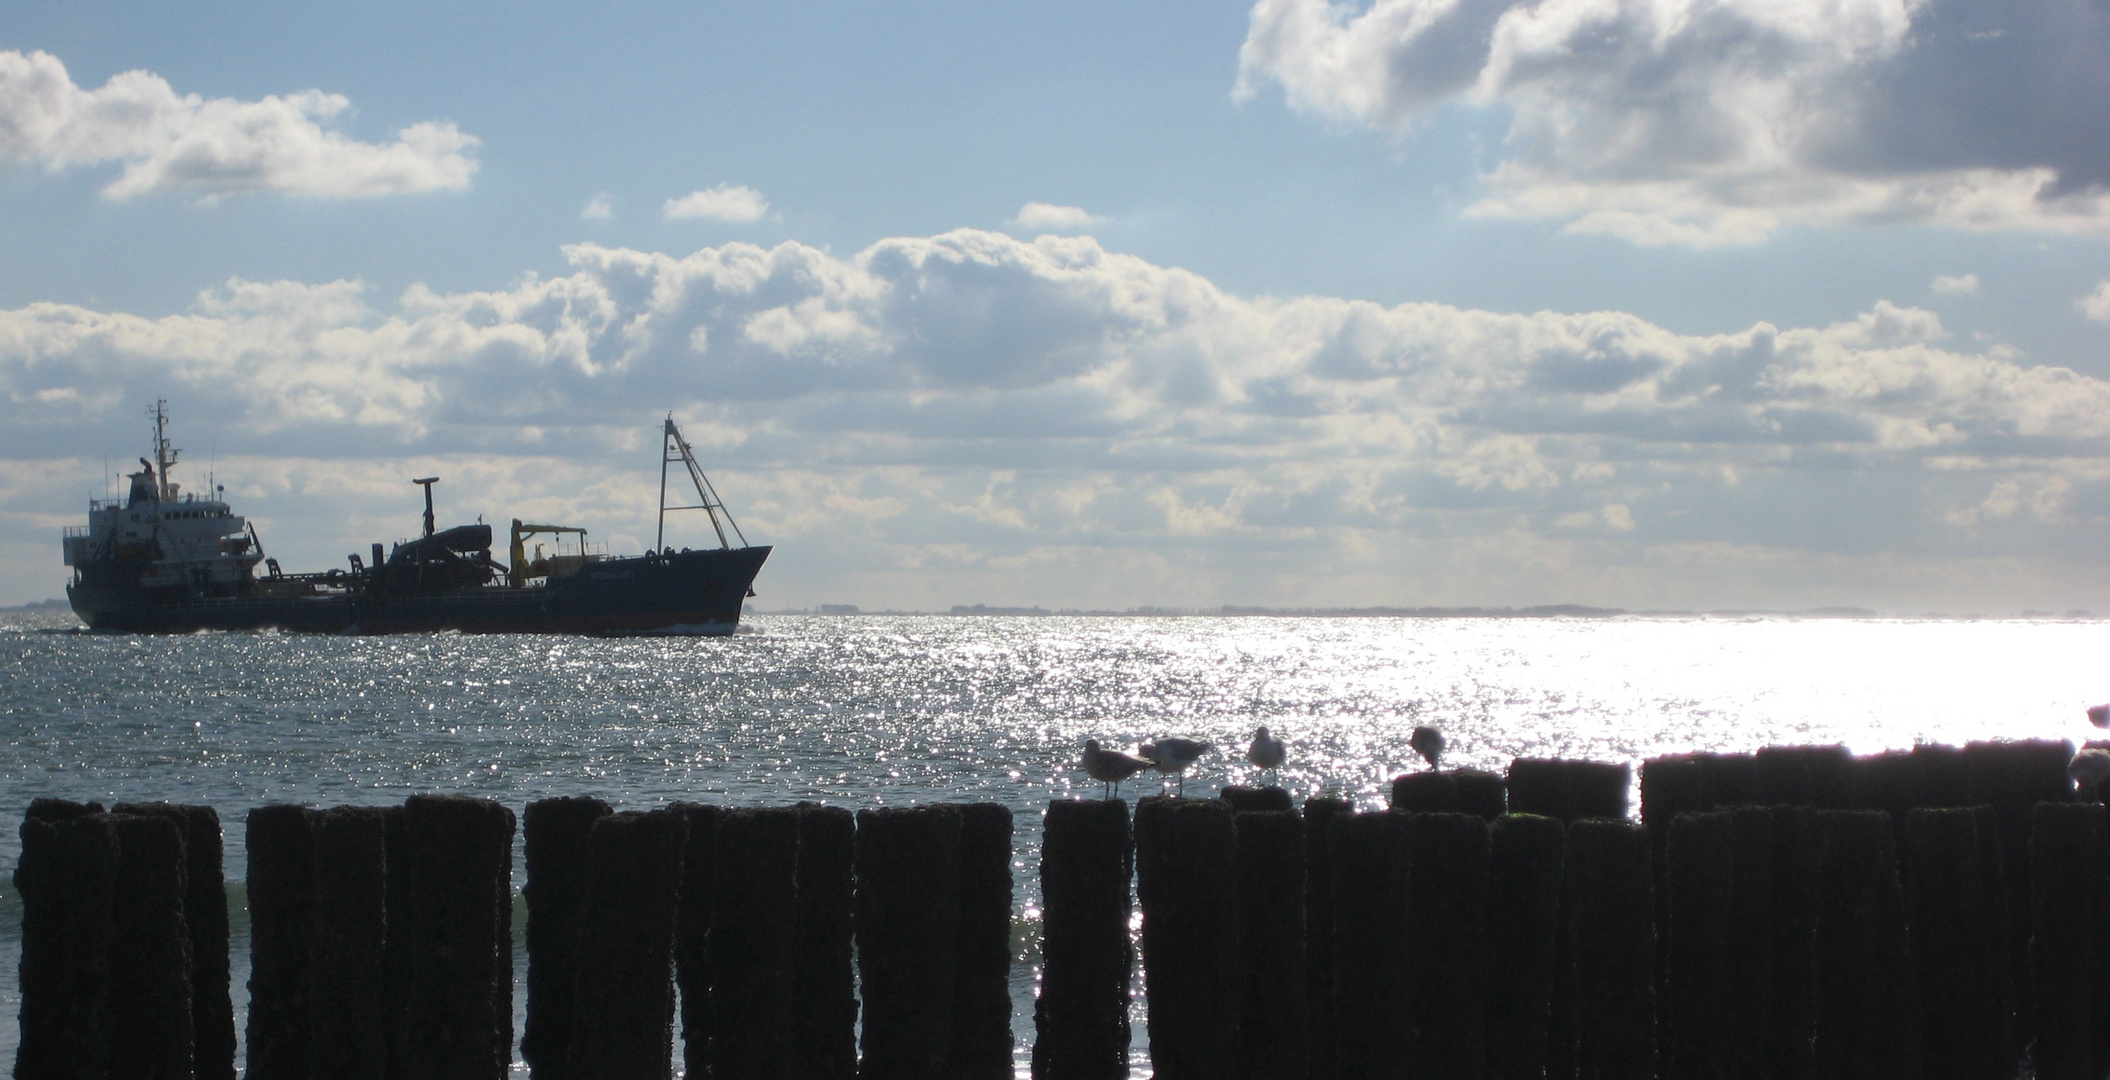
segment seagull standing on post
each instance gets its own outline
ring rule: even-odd
[[[1178,776],[1180,785],[1179,791],[1183,796],[1184,771],[1202,755],[1213,748],[1210,744],[1183,738],[1164,738],[1151,743],[1146,743],[1139,747],[1140,755],[1149,760],[1160,773]]]
[[[2105,779],[2110,779],[2110,752],[2097,748],[2085,748],[2076,752],[2067,767],[2067,776],[2076,783],[2082,800],[2097,801],[2100,786]]]
[[[1444,737],[1438,729],[1432,726],[1417,726],[1410,737],[1409,746],[1427,760],[1432,770],[1440,770],[1440,761],[1446,746]]]
[[[1085,744],[1082,761],[1083,766],[1088,775],[1106,785],[1105,797],[1110,799],[1120,783],[1137,772],[1153,765],[1151,760],[1116,750],[1104,750],[1096,739],[1088,739]]]
[[[1265,771],[1274,771],[1279,769],[1286,759],[1286,748],[1281,740],[1271,737],[1267,726],[1260,726],[1255,733],[1251,744],[1246,754],[1247,761],[1259,769]]]

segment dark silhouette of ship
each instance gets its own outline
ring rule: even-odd
[[[76,614],[93,630],[160,632],[278,628],[287,631],[368,634],[441,631],[614,635],[734,633],[751,585],[772,547],[749,545],[718,497],[670,415],[664,423],[659,530],[654,549],[640,556],[612,556],[589,542],[584,528],[512,521],[507,564],[492,558],[492,526],[475,524],[435,530],[432,487],[438,477],[418,478],[426,499],[422,536],[384,548],[373,543],[370,562],[353,553],[347,569],[288,575],[266,554],[255,528],[223,501],[224,488],[213,487],[204,498],[182,492],[169,476],[181,453],[168,441],[166,402],[154,407],[154,459],[141,458],[125,500],[90,500],[89,525],[64,530],[64,562],[75,569],[67,594]],[[677,551],[664,546],[668,511],[699,510],[708,516],[719,547]],[[667,473],[674,464],[682,464],[698,496],[695,505],[667,505]],[[549,536],[552,550],[527,549],[535,536]]]

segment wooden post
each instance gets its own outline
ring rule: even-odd
[[[718,828],[722,808],[678,801],[668,808],[683,815],[687,821],[683,876],[675,944],[676,979],[680,992],[685,1075],[692,1080],[709,1080],[713,1075],[715,1028],[713,1001],[716,993],[711,958],[711,931],[719,882],[716,867]]]
[[[1624,822],[1586,819],[1568,829],[1567,918],[1574,971],[1575,1073],[1584,1080],[1655,1076],[1657,1067],[1655,974],[1657,942],[1652,914],[1653,880],[1650,837],[1645,827]]]
[[[859,1075],[864,1080],[916,1080],[945,1074],[952,1042],[956,937],[958,932],[961,813],[955,806],[936,805],[862,810],[858,812],[856,852],[857,897],[856,936],[864,997],[862,1058]]]
[[[1585,818],[1626,819],[1631,775],[1628,764],[1558,759],[1517,758],[1511,763],[1506,782],[1508,805],[1510,812],[1547,816],[1566,823]]]
[[[795,985],[798,813],[791,808],[733,809],[719,815],[715,859],[717,886],[709,949],[715,986],[711,998],[715,1024],[711,1076],[728,1080],[789,1080],[793,1075],[793,989]]]
[[[1337,1044],[1333,979],[1335,906],[1333,890],[1334,876],[1329,830],[1335,817],[1353,812],[1347,800],[1321,797],[1307,800],[1304,805],[1305,901],[1306,1025],[1310,1080],[1335,1080],[1337,1069]]]
[[[804,1080],[853,1080],[856,1075],[858,1002],[856,995],[853,939],[855,816],[849,809],[808,804],[798,805],[797,923],[795,933],[797,959],[792,997],[795,1071]]]
[[[2043,802],[2035,807],[2029,860],[2033,902],[2030,966],[2035,995],[2035,1042],[2031,1056],[2035,1080],[2100,1080],[2096,1063],[2103,1054],[2095,1022],[2101,1004],[2095,1000],[2110,949],[2105,949],[2110,930],[2100,922],[2110,887],[2110,824],[2103,804]]]
[[[314,811],[301,806],[273,805],[249,811],[246,834],[251,948],[250,1003],[246,1044],[248,1080],[308,1080],[313,1068],[311,1059],[314,854]]]
[[[1486,920],[1489,950],[1487,1028],[1487,1056],[1490,1074],[1498,1080],[1537,1080],[1546,1076],[1553,991],[1559,954],[1563,868],[1566,858],[1565,828],[1557,818],[1514,813],[1497,818],[1490,828],[1490,854]]]
[[[419,795],[405,801],[402,863],[407,877],[408,918],[397,923],[408,936],[409,991],[401,1062],[404,1080],[503,1080],[509,1070],[512,1044],[510,902],[511,847],[516,827],[515,814],[496,802],[465,797]]]
[[[1012,813],[996,802],[960,805],[959,918],[955,943],[955,979],[950,1076],[956,1080],[1011,1080],[1013,1074],[1012,1006],[1009,989],[1012,916]]]
[[[1142,941],[1152,1066],[1156,1076],[1165,1080],[1235,1080],[1246,1075],[1239,1035],[1236,835],[1229,806],[1220,800],[1150,797],[1139,801],[1136,820],[1137,890],[1143,918]]]
[[[1234,813],[1237,844],[1238,922],[1241,929],[1240,1016],[1247,1075],[1272,1080],[1306,1080],[1310,1056],[1306,1032],[1305,881],[1304,820],[1290,809]]]
[[[388,923],[385,807],[337,807],[312,816],[313,870],[310,1004],[311,1076],[317,1080],[364,1080],[387,1075],[390,1000],[386,988],[385,949]]]
[[[588,839],[586,873],[576,957],[577,985],[571,1055],[574,1074],[586,1080],[667,1080],[671,1076],[674,1004],[673,951],[688,818],[676,810],[611,814],[594,819]]]
[[[1035,1008],[1036,1040],[1031,1061],[1034,1080],[1126,1080],[1130,1029],[1126,1012],[1132,961],[1128,925],[1133,854],[1127,805],[1120,801],[1056,801],[1049,804],[1044,823],[1041,864],[1042,906],[1042,980]]]
[[[523,816],[526,877],[524,892],[528,908],[527,1012],[519,1050],[534,1080],[568,1080],[581,1074],[570,1059],[579,983],[578,957],[587,877],[587,847],[594,822],[613,813],[609,804],[595,797],[541,799],[528,805]]]
[[[14,878],[23,906],[20,981],[20,1034],[14,1075],[22,1080],[66,1080],[107,1075],[111,1033],[107,1004],[110,989],[114,904],[119,868],[117,820],[94,807],[37,799],[21,828],[22,852]]]
[[[1818,994],[1814,1071],[1819,1080],[1911,1080],[1920,1076],[1920,1051],[1916,986],[1910,967],[1905,913],[1891,816],[1880,810],[1818,811],[1814,816],[1819,848],[1816,939]]]
[[[1411,867],[1405,815],[1390,811],[1335,815],[1330,832],[1334,915],[1333,983],[1338,1077],[1342,1080],[1382,1080],[1400,1075],[1398,1057],[1410,1043],[1408,1011],[1407,901]]]

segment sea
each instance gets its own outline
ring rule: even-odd
[[[1518,755],[1633,762],[1674,751],[1746,751],[1769,744],[1842,743],[1857,751],[1987,739],[2089,739],[2085,707],[2110,699],[2110,621],[1739,617],[1453,618],[1225,616],[753,616],[734,637],[655,639],[437,635],[346,637],[245,633],[144,636],[86,633],[68,613],[0,613],[0,1067],[15,1057],[21,907],[12,885],[22,812],[33,797],[212,804],[225,821],[238,1028],[246,1017],[247,931],[241,820],[260,804],[390,804],[423,792],[488,796],[516,809],[548,796],[597,795],[623,809],[650,809],[679,799],[751,806],[814,801],[854,808],[950,801],[999,801],[1016,811],[1013,995],[1021,1077],[1032,1038],[1031,1008],[1038,971],[1038,820],[1049,800],[1102,797],[1077,762],[1085,738],[1124,748],[1166,734],[1207,740],[1215,746],[1182,780],[1189,796],[1259,779],[1242,755],[1255,727],[1266,724],[1290,749],[1278,780],[1298,797],[1330,793],[1380,808],[1393,775],[1423,766],[1406,741],[1416,724],[1441,727],[1450,746],[1444,764],[1501,770]],[[1137,993],[1133,1069],[1147,1076],[1148,1033]],[[1155,777],[1130,782],[1122,797],[1158,790]],[[524,946],[516,939],[515,983],[526,978]]]

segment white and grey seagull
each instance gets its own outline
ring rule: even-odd
[[[1097,739],[1088,739],[1085,744],[1082,760],[1083,767],[1089,776],[1105,785],[1105,797],[1110,799],[1120,783],[1137,772],[1154,764],[1150,759],[1115,750],[1102,749]]]
[[[1279,769],[1286,759],[1286,749],[1282,741],[1271,736],[1266,726],[1261,726],[1256,731],[1246,755],[1246,761],[1263,771],[1274,771]]]
[[[1432,770],[1440,770],[1440,761],[1446,747],[1445,739],[1439,729],[1425,725],[1416,727],[1410,735],[1409,746],[1427,760]]]
[[[1151,743],[1146,743],[1139,747],[1139,754],[1150,761],[1161,774],[1169,774],[1179,777],[1181,794],[1183,795],[1184,771],[1201,756],[1213,748],[1211,744],[1183,738],[1163,738]]]

